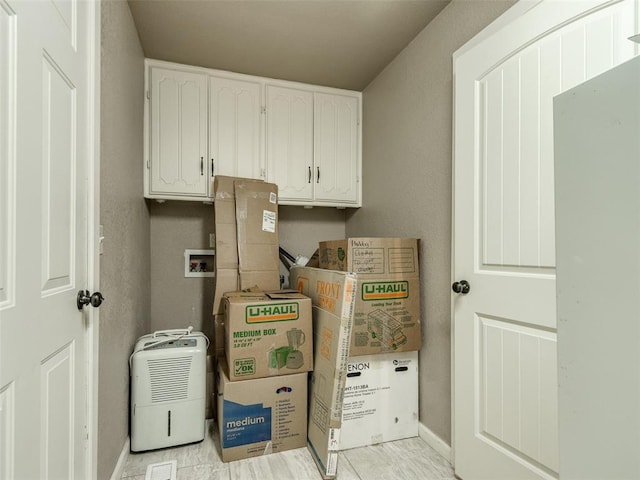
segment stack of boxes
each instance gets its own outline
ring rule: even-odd
[[[290,273],[290,285],[296,290],[280,291],[277,209],[277,186],[261,181],[218,176],[214,180],[216,261],[214,305],[217,415],[223,462],[307,446],[325,479],[336,478],[338,450],[414,436],[418,433],[418,351],[421,346],[418,256],[418,241],[414,239],[356,238],[319,243],[318,268],[293,266]]]
[[[291,273],[291,285],[312,297],[315,305],[324,301],[320,294],[327,274],[322,269],[353,272],[358,278],[341,421],[340,450],[418,436],[418,351],[421,345],[420,310],[420,283],[418,261],[418,240],[395,238],[352,238],[344,240],[321,242],[319,246],[319,269],[304,267],[293,267]],[[315,285],[306,279],[322,279]]]
[[[311,304],[310,299],[296,292],[280,292],[278,262],[277,186],[266,182],[231,177],[217,176],[214,181],[214,197],[216,256],[215,289],[213,310],[215,328],[217,420],[220,434],[222,460],[229,461],[306,446],[307,406],[307,372],[313,369]]]

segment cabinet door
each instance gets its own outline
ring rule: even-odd
[[[314,122],[315,138],[315,169],[314,173],[315,201],[357,203],[358,199],[359,132],[358,124],[359,106],[358,98],[344,95],[315,93],[315,115]]]
[[[312,201],[313,195],[313,92],[273,86],[268,85],[266,89],[267,99],[267,161],[268,181],[277,184],[279,188],[279,200]]]
[[[225,175],[252,178],[260,178],[261,174],[260,141],[260,127],[261,91],[259,83],[249,82],[216,77],[210,77],[209,154],[210,152],[209,165],[211,175]]]
[[[207,95],[205,75],[152,67],[151,71],[150,134],[150,175],[151,181],[150,194],[168,194],[198,196],[206,196],[208,183],[207,166]]]

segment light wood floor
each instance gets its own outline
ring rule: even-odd
[[[306,448],[226,463],[220,460],[218,445],[218,434],[214,423],[209,421],[207,434],[202,443],[142,453],[130,453],[126,461],[121,479],[134,480],[145,480],[146,467],[150,464],[173,460],[177,461],[177,480],[322,480],[317,467]],[[339,454],[337,479],[342,480],[366,480],[391,479],[414,480],[455,480],[451,465],[419,437],[348,450]]]

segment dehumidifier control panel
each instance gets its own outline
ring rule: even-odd
[[[167,342],[160,343],[156,345],[152,345],[158,341],[156,340],[145,343],[145,349],[148,350],[160,349],[179,348],[190,347],[194,348],[197,344],[197,339],[193,338],[184,339],[174,340]]]

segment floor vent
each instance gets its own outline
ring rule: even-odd
[[[145,480],[176,480],[177,466],[177,461],[175,460],[165,462],[152,464],[148,465],[146,471]]]

